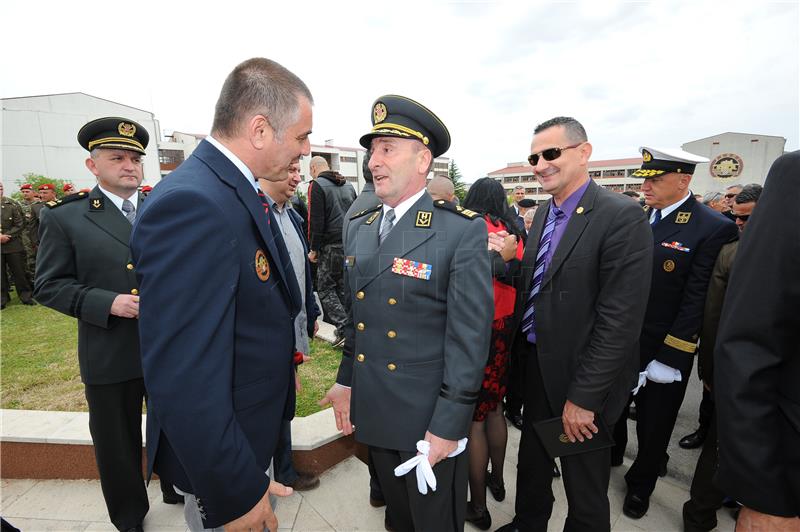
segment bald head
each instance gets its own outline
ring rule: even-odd
[[[312,178],[316,178],[321,172],[329,170],[329,166],[327,161],[324,157],[320,156],[313,156],[310,162],[309,170]]]
[[[427,187],[428,192],[434,200],[442,199],[451,202],[455,200],[455,191],[453,183],[450,179],[440,176],[435,176],[430,182]]]

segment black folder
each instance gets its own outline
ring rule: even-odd
[[[567,456],[613,447],[614,442],[607,426],[601,416],[595,416],[594,422],[598,429],[598,433],[594,434],[591,440],[585,437],[583,442],[577,441],[571,443],[564,432],[562,418],[558,417],[538,422],[533,425],[537,435],[551,458]]]

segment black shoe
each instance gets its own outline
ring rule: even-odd
[[[495,532],[520,532],[520,531],[513,522],[511,522],[495,530]]]
[[[466,514],[466,521],[471,523],[478,528],[482,530],[488,530],[491,526],[492,523],[490,514],[487,508],[479,509],[474,508],[471,503],[468,503]]]
[[[553,476],[553,478],[559,478],[561,477],[561,473],[557,464],[554,463]]]
[[[636,421],[637,419],[637,410],[635,405],[630,405],[628,415],[628,419],[631,420]]]
[[[506,411],[505,416],[510,421],[511,425],[518,429],[518,430],[522,430],[523,422],[523,418],[521,412],[512,412]]]
[[[649,508],[649,497],[641,497],[628,491],[624,500],[623,509],[623,514],[632,519],[640,519],[646,514]]]
[[[177,504],[184,504],[184,497],[176,492],[171,484],[165,483],[161,485],[162,497],[163,503],[172,505]]]
[[[125,530],[125,532],[143,532],[143,526],[140,524]]]
[[[378,508],[382,507],[387,505],[382,495],[372,494],[371,492],[369,499],[369,503],[371,507]]]
[[[669,455],[665,454],[664,458],[659,468],[658,475],[658,476],[664,478],[667,474],[667,466],[669,459]]]
[[[337,334],[332,345],[332,347],[337,348],[344,346],[345,340],[344,336],[341,336]]]
[[[486,473],[486,484],[493,497],[496,501],[501,502],[505,499],[506,495],[506,491],[502,480],[499,484],[495,482],[488,470]]]
[[[29,300],[22,301],[22,304],[30,306],[35,306],[36,304],[34,300],[28,299]]]
[[[681,438],[678,444],[681,448],[686,449],[694,449],[699,448],[703,445],[707,435],[707,431],[700,428],[693,433],[692,433]]]
[[[297,491],[308,491],[317,488],[320,484],[320,478],[316,475],[305,473],[299,473],[297,478],[291,483],[287,483],[285,484]]]

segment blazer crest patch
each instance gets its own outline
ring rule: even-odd
[[[678,212],[676,216],[675,224],[685,224],[689,222],[691,216],[691,212]]]
[[[255,268],[256,274],[261,281],[265,282],[269,279],[270,273],[270,269],[268,260],[264,251],[259,248],[256,250],[255,257]]]
[[[96,198],[92,198],[90,202],[90,211],[100,211],[104,210],[104,202],[102,197],[98,197]]]

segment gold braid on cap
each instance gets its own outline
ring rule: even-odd
[[[427,146],[429,143],[429,139],[421,133],[419,132],[404,126],[396,124],[383,122],[385,123],[376,124],[373,128],[372,133],[381,132],[384,130],[390,130],[394,129],[399,133],[414,136],[423,142],[423,144]]]

